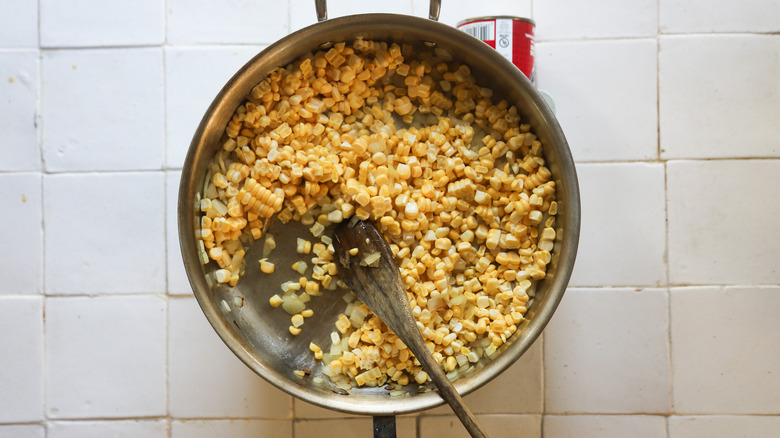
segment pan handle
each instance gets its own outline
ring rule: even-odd
[[[396,438],[396,420],[395,416],[373,416],[373,438]]]
[[[315,8],[318,22],[321,22],[327,20],[327,0],[315,0]],[[436,21],[438,21],[440,13],[441,5],[441,0],[431,0],[429,8],[429,19]]]
[[[440,20],[439,19],[440,12],[441,6],[441,0],[432,0],[430,1],[429,10],[429,19],[436,21]]]
[[[318,22],[321,22],[327,20],[327,4],[326,0],[315,0],[315,8]]]

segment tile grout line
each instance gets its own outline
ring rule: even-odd
[[[41,267],[39,272],[40,278],[41,310],[41,380],[42,424],[44,436],[48,436],[50,419],[48,413],[47,369],[46,306],[48,299],[46,295],[46,241],[46,214],[45,203],[46,195],[44,186],[45,164],[45,159],[43,143],[43,127],[44,121],[42,116],[43,106],[43,59],[41,15],[41,0],[37,0],[37,28],[38,42],[37,46],[38,58],[38,94],[36,102],[36,138],[38,147],[40,167],[38,172],[39,178],[41,218],[40,229],[41,236],[40,253]]]
[[[146,173],[163,172],[168,170],[177,171],[181,171],[181,168],[176,168],[166,169],[161,167],[159,168],[137,169],[116,169],[94,170],[65,170],[61,171],[31,170],[18,170],[0,171],[0,175],[34,173],[40,174],[44,176],[65,175],[95,175],[116,174],[139,173]]]
[[[164,170],[163,175],[164,200],[163,223],[163,237],[165,241],[165,259],[164,263],[165,269],[165,290],[162,295],[164,299],[166,312],[165,324],[164,367],[164,379],[165,383],[164,387],[165,399],[165,417],[167,425],[168,438],[171,438],[171,434],[172,422],[170,412],[170,374],[169,370],[170,328],[170,304],[168,276],[169,267],[168,256],[167,220],[168,210],[167,206],[168,198],[168,172]]]
[[[659,29],[655,35],[623,35],[587,37],[588,36],[572,36],[556,38],[540,38],[536,39],[536,43],[585,43],[596,42],[619,41],[629,41],[641,39],[648,39],[670,37],[724,37],[763,36],[770,37],[778,35],[778,33],[769,31],[763,32],[741,31],[723,31],[701,32],[675,32],[663,33]]]
[[[164,360],[165,402],[165,417],[167,437],[172,438],[172,433],[173,422],[170,410],[170,366],[169,362],[170,352],[170,284],[169,280],[170,276],[168,226],[168,209],[169,195],[168,184],[169,180],[168,161],[168,133],[167,66],[167,57],[168,22],[167,18],[168,0],[163,0],[162,18],[163,22],[163,39],[160,48],[162,75],[163,127],[162,161],[163,175],[164,199],[163,222],[163,236],[165,244],[164,256],[165,276],[165,302],[166,306]]]
[[[545,415],[552,417],[582,416],[629,417],[635,416],[658,417],[666,418],[671,416],[682,417],[715,417],[734,416],[754,418],[777,418],[777,413],[745,413],[699,412],[670,415],[660,412],[647,412],[643,411],[631,412],[602,412],[569,411],[557,413],[550,413]],[[67,422],[115,422],[138,421],[146,422],[159,421],[165,421],[169,416],[164,415],[160,416],[92,417],[67,417],[52,419],[52,421]],[[289,419],[274,417],[257,417],[223,416],[221,417],[182,417],[177,419],[183,422],[232,421],[271,422],[291,421]],[[345,420],[349,421],[372,420],[372,416],[356,416],[348,417],[298,418],[298,422],[325,422]],[[519,416],[530,417],[542,417],[540,413],[524,412],[522,413],[485,413],[477,414],[478,417],[515,417]],[[454,414],[442,413],[440,414],[417,414],[411,417],[403,416],[396,419],[421,419],[451,418],[455,421],[458,421]],[[0,422],[0,426],[23,425],[39,425],[46,422],[45,421],[22,421]]]
[[[672,284],[670,278],[669,247],[670,240],[669,235],[669,199],[668,164],[664,162],[664,179],[665,207],[666,250],[665,254],[667,283],[666,289],[667,297],[667,340],[668,354],[667,358],[669,370],[668,382],[669,392],[667,423],[667,436],[669,436],[669,418],[674,412],[674,365],[672,349],[673,345],[672,330],[673,316],[671,308],[672,306]]]
[[[656,90],[657,156],[663,167],[664,175],[664,226],[665,236],[663,261],[665,269],[665,287],[667,302],[667,324],[666,329],[667,355],[666,360],[669,371],[667,385],[669,390],[664,421],[664,431],[667,438],[670,436],[669,425],[669,418],[671,414],[673,399],[673,375],[671,325],[671,297],[669,267],[669,218],[668,185],[668,169],[667,162],[664,158],[662,152],[661,111],[661,44],[662,27],[661,22],[661,8],[660,1],[656,3],[657,15],[656,58]]]

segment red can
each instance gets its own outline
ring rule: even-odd
[[[531,19],[511,16],[491,16],[467,19],[457,24],[457,28],[466,32],[488,44],[519,68],[530,80],[534,81],[534,59],[535,55],[534,38],[535,23]]]

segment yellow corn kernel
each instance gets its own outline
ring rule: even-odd
[[[310,229],[310,231],[314,237],[321,237],[325,230],[325,227],[317,221]],[[302,249],[303,251],[305,248],[305,244],[304,242]],[[304,239],[300,239],[298,240],[302,240]],[[300,244],[299,242],[299,246],[300,248]]]
[[[308,266],[306,262],[304,261],[296,261],[291,267],[292,269],[300,274],[304,274]]]
[[[274,294],[269,300],[269,304],[273,307],[279,307],[283,302],[282,298],[277,294]]]
[[[485,245],[488,249],[492,250],[497,248],[498,246],[501,235],[501,230],[493,228],[489,230],[486,235]]]
[[[266,259],[262,259],[258,262],[260,263],[260,268],[261,272],[268,274],[274,273],[275,267],[274,263],[270,262]]]
[[[419,384],[421,384],[425,383],[428,379],[428,374],[424,371],[420,370],[422,371],[417,372],[414,377],[416,382]]]
[[[306,292],[311,295],[315,295],[319,294],[319,285],[320,284],[315,281],[307,281],[305,288],[305,292]]]
[[[435,243],[435,247],[444,251],[445,251],[449,250],[452,245],[451,239],[443,237],[441,238],[436,239]]]
[[[341,210],[335,210],[328,213],[327,217],[329,222],[334,223],[340,223],[343,219],[343,214]]]
[[[214,247],[209,250],[209,256],[214,260],[220,260],[222,257],[223,252],[223,248],[221,247]]]
[[[310,241],[301,238],[297,238],[297,245],[296,249],[298,253],[303,254],[309,254],[311,251],[312,245]]]
[[[345,334],[351,325],[351,324],[349,320],[346,315],[341,315],[341,316],[336,322],[336,327],[340,333]]]

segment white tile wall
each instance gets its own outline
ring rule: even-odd
[[[655,413],[669,412],[670,404],[669,336],[668,293],[663,289],[580,289],[570,288],[545,332],[545,413],[588,413],[611,414]]]
[[[725,1],[648,0],[584,2],[577,0],[445,1],[440,21],[452,25],[465,18],[494,14],[524,15],[537,21],[537,84],[551,93],[578,167],[582,196],[581,248],[569,289],[541,341],[503,375],[465,399],[494,437],[675,438],[776,437],[780,412],[779,300],[780,176],[780,6],[776,0]],[[59,438],[100,436],[168,438],[369,437],[371,419],[346,415],[298,402],[255,376],[232,355],[209,326],[192,297],[179,255],[176,213],[178,182],[188,144],[205,108],[228,78],[248,59],[289,32],[316,22],[311,0],[255,1],[244,0],[34,1],[0,1],[0,246],[0,438]],[[445,406],[419,415],[399,417],[399,437],[423,438],[466,434]],[[330,17],[385,11],[427,17],[429,1],[413,0],[386,3],[334,0],[328,2]]]
[[[650,438],[667,438],[666,421],[662,416],[636,415],[547,415],[544,420],[544,437],[549,438],[592,438],[615,437]]]
[[[657,0],[632,0],[628,1],[614,0],[607,0],[596,2],[580,2],[572,0],[546,0],[533,2],[534,19],[538,22],[537,35],[540,40],[639,37],[655,36],[657,32],[658,21]]]
[[[776,311],[780,305],[780,287],[764,287],[734,286],[730,287],[706,287],[672,288],[670,304],[673,372],[674,398],[675,413],[687,414],[777,414],[780,409],[780,378],[776,377],[780,365],[780,338]]]
[[[668,188],[669,260],[670,281],[674,284],[780,284],[780,269],[777,264],[777,246],[780,236],[777,218],[780,209],[780,160],[761,160],[673,161],[668,164],[667,179]],[[750,189],[746,189],[738,181],[745,181]]]
[[[297,419],[317,419],[340,418],[356,417],[358,418],[361,416],[341,412],[324,408],[308,403],[294,397],[293,402],[293,416]]]
[[[165,213],[163,172],[126,172],[122,173],[81,173],[48,175],[44,176],[45,260],[45,272],[46,292],[54,294],[142,293],[156,293],[165,291]]]
[[[705,2],[693,0],[659,0],[659,18],[661,31],[665,33],[678,33],[737,32],[777,32],[780,28],[780,22],[776,19],[780,14],[780,3],[757,0],[747,0],[739,2],[734,2],[726,0],[712,0]]]
[[[288,438],[292,436],[292,425],[290,421],[274,420],[192,420],[182,421],[176,420],[171,423],[171,438],[211,438],[215,437],[226,438],[254,438],[258,437],[269,438]]]
[[[276,2],[244,0],[232,1],[190,0],[170,0],[166,2],[167,42],[174,45],[198,43],[235,44],[267,44],[278,40],[288,32],[288,8]]]
[[[4,294],[36,294],[41,292],[43,268],[42,261],[42,201],[41,194],[42,188],[41,175],[37,173],[14,173],[4,174],[0,173],[0,205],[4,206],[3,213],[0,217],[0,254],[14,255],[3,261],[3,278],[0,282],[0,296]]]
[[[0,9],[3,13],[0,17],[0,47],[36,47],[38,44],[38,2],[10,0],[0,0]]]
[[[181,175],[181,171],[168,171],[165,176],[166,204],[166,232],[167,276],[167,290],[169,294],[187,295],[191,295],[192,291],[185,270],[179,242],[177,208],[178,210],[178,191]]]
[[[45,438],[45,426],[29,424],[31,425],[0,425],[0,438]]]
[[[164,0],[140,0],[107,2],[96,0],[40,0],[40,28],[41,44],[46,47],[120,46],[161,44],[164,40]]]
[[[52,50],[44,52],[42,64],[43,136],[42,140],[46,169],[51,172],[76,171],[161,169],[163,164],[164,114],[162,52],[159,48],[135,48],[129,49]]]
[[[0,117],[2,132],[0,139],[0,171],[22,171],[27,170],[40,171],[41,167],[38,137],[38,130],[39,62],[39,52],[33,49],[15,50],[0,50]],[[19,2],[20,5],[28,2]]]
[[[136,438],[140,437],[149,438],[168,438],[168,432],[166,422],[159,420],[121,420],[119,421],[55,421],[50,423],[47,432],[47,438],[101,438],[105,437],[118,438]]]
[[[291,417],[292,402],[291,397],[267,383],[238,360],[219,338],[204,317],[194,297],[169,300],[168,382],[169,386],[169,409],[172,416],[178,418],[246,418],[287,419]]]
[[[626,285],[653,286],[664,283],[666,276],[664,261],[665,244],[664,185],[664,169],[660,163],[634,163],[578,164],[582,206],[581,211],[582,221],[579,253],[570,283],[575,286],[622,286]]]
[[[770,438],[775,437],[780,429],[780,416],[733,416],[672,416],[669,420],[669,438],[698,438],[702,437],[715,438],[731,438],[741,436],[755,438]]]
[[[484,428],[487,435],[493,438],[533,438],[541,436],[541,415],[476,415],[477,419]],[[426,416],[420,417],[418,438],[439,438],[443,436],[450,438],[468,438],[469,434],[454,415],[445,416]]]
[[[62,419],[128,418],[162,416],[166,414],[166,359],[166,300],[159,296],[137,296],[109,297],[47,297],[45,309],[45,334],[46,412],[48,418]]]
[[[576,161],[609,161],[652,160],[658,157],[657,98],[657,48],[655,39],[631,39],[540,43],[537,47],[537,75],[539,87],[549,92],[556,103],[556,112]]]
[[[3,358],[3,368],[0,376],[0,423],[25,422],[40,421],[44,419],[43,406],[43,300],[39,297],[8,297],[0,296],[0,358]],[[0,425],[0,437],[5,436],[3,430]]]
[[[777,104],[780,91],[780,35],[694,35],[690,36],[664,36],[660,37],[659,58],[660,69],[659,86],[659,111],[662,155],[666,158],[777,157],[780,153],[780,108]]]

